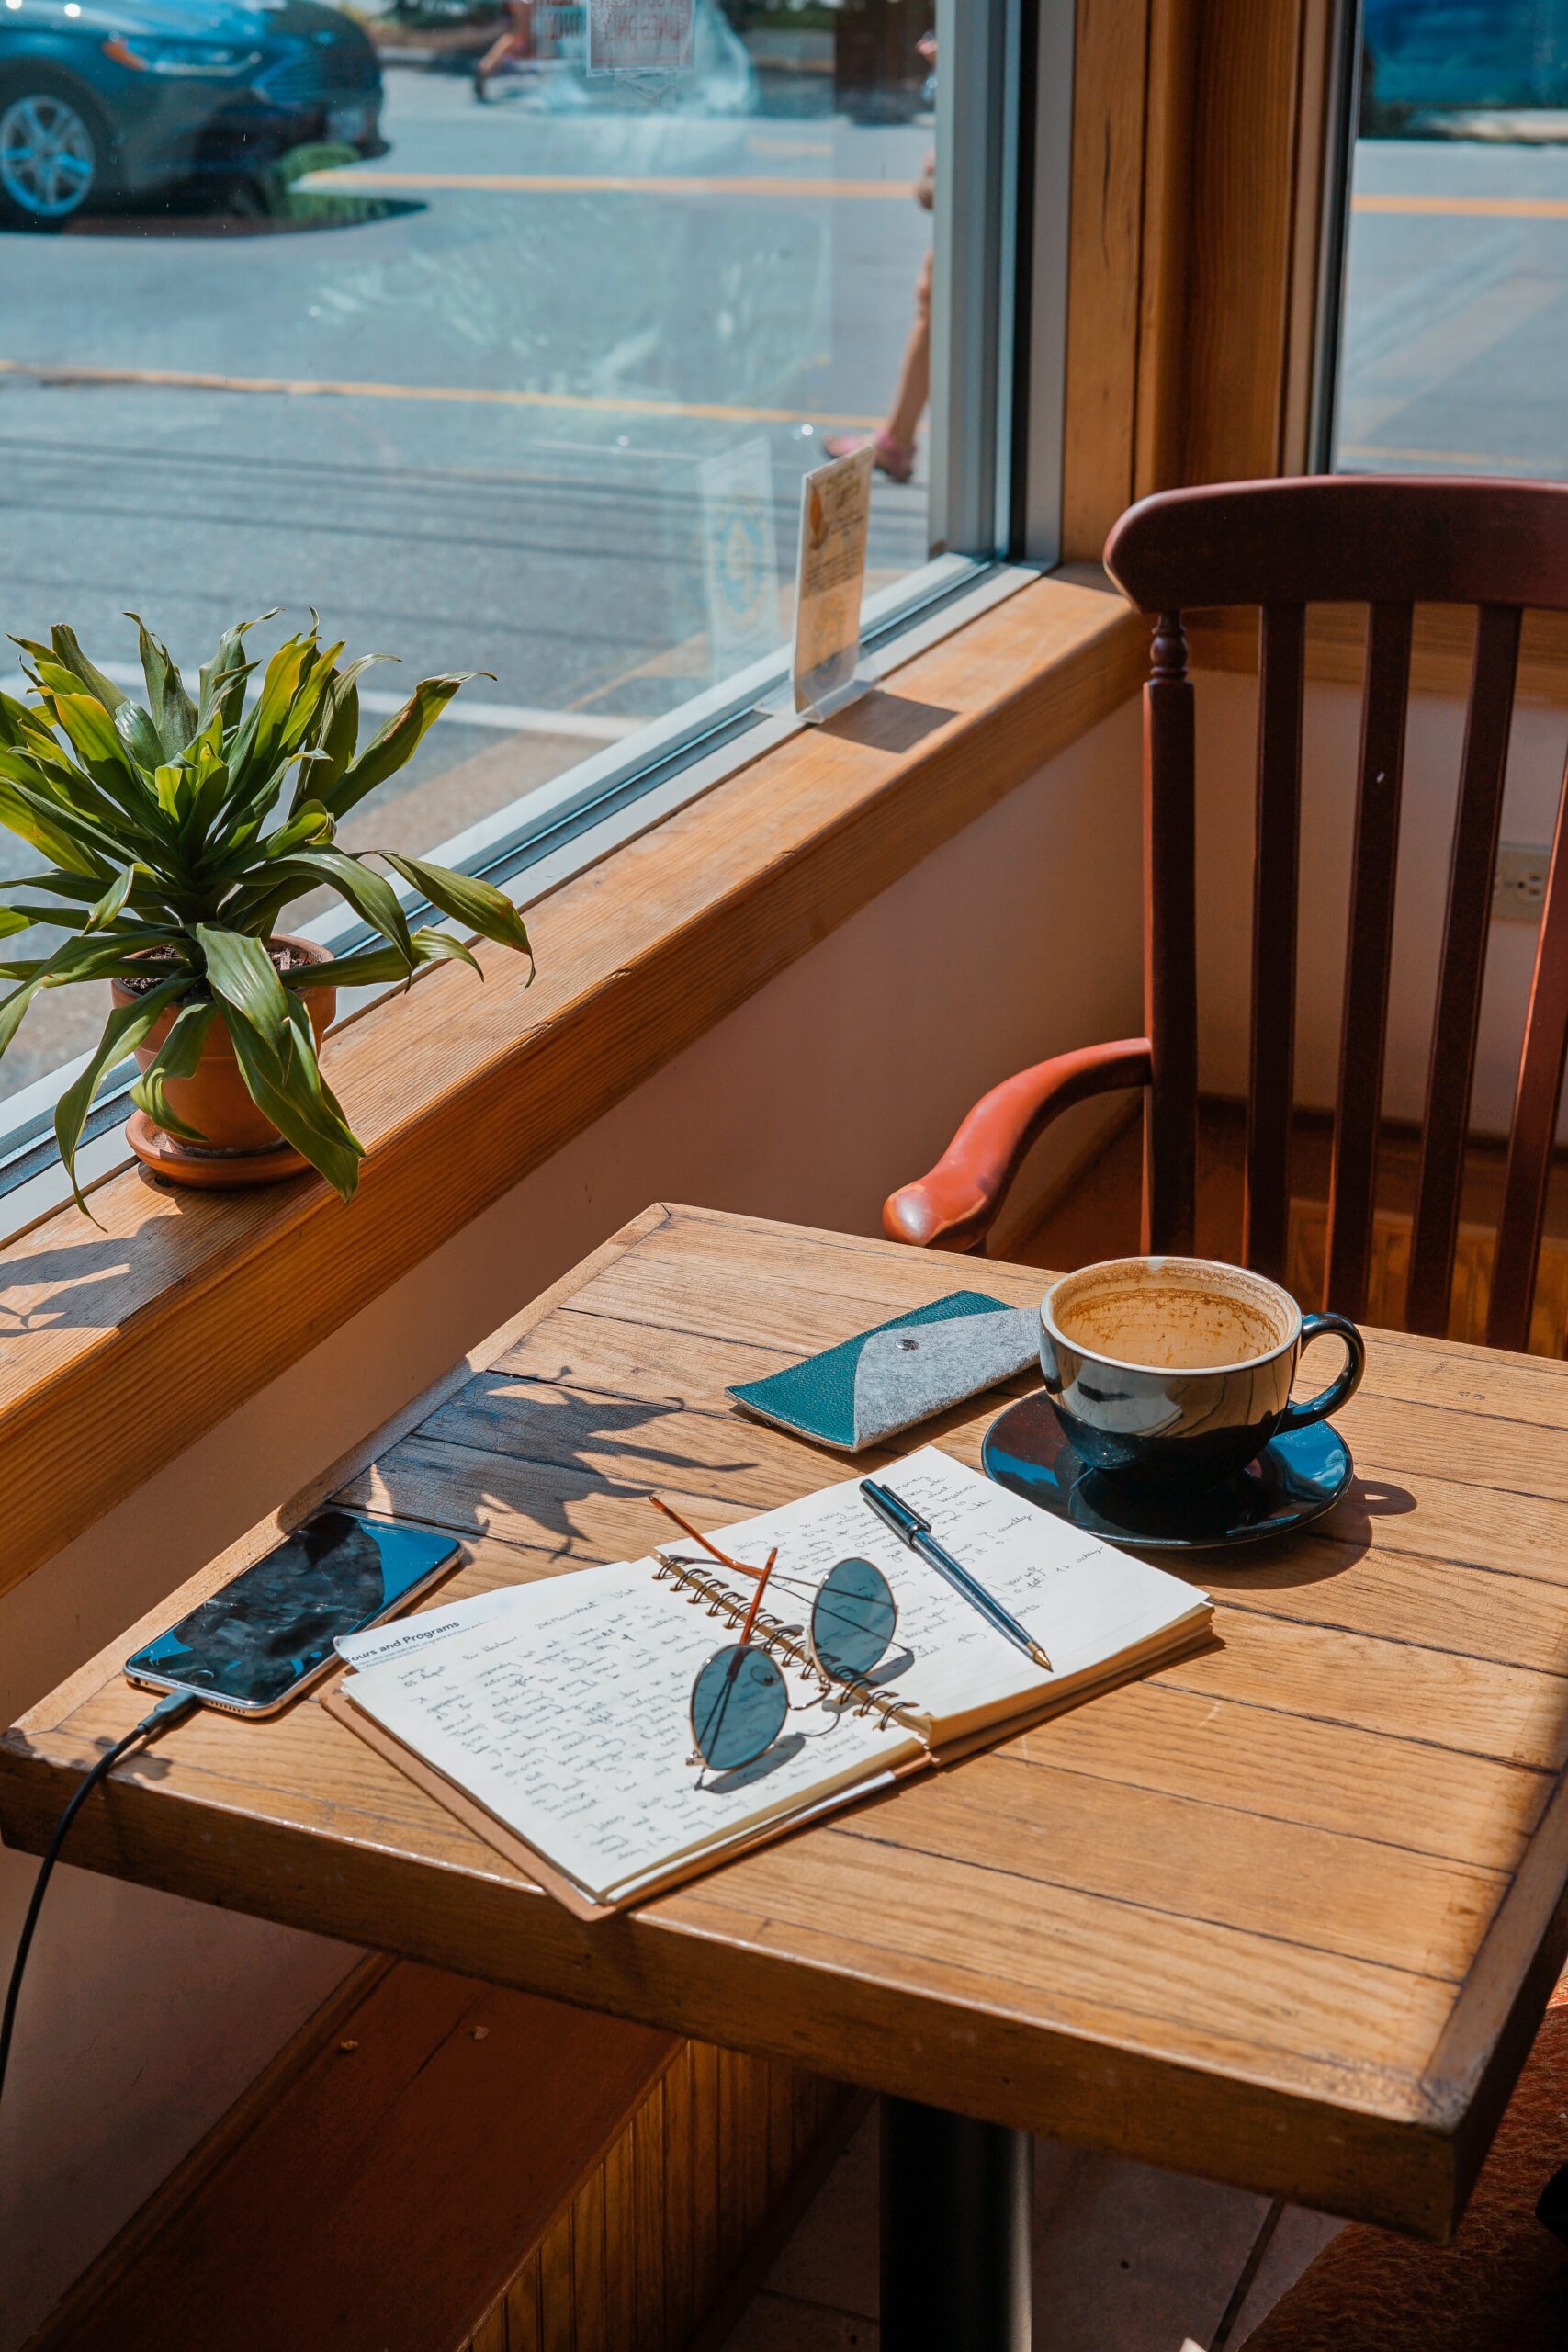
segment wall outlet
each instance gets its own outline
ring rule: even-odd
[[[1504,842],[1499,847],[1494,879],[1492,920],[1540,925],[1551,858],[1549,846]]]

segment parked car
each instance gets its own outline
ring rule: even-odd
[[[232,182],[254,175],[293,147],[322,141],[349,145],[364,156],[386,152],[379,131],[383,85],[376,51],[358,23],[316,0],[0,0],[0,220],[11,226],[53,230],[87,208],[191,182]]]
[[[1436,112],[1568,108],[1568,0],[1364,0],[1362,28],[1366,49],[1366,91],[1374,130],[1397,130],[1408,119]]]

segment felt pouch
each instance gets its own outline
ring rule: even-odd
[[[726,1392],[747,1412],[837,1451],[853,1453],[871,1447],[1021,1372],[1038,1361],[1039,1320],[1035,1309],[1013,1309],[982,1293],[962,1292],[948,1295],[758,1381],[734,1385]]]

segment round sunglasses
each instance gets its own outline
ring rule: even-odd
[[[786,1682],[776,1659],[748,1638],[755,1603],[740,1639],[716,1652],[698,1672],[691,1697],[693,1741],[703,1762],[716,1771],[734,1770],[760,1758],[778,1737],[791,1707]],[[835,1565],[815,1594],[806,1632],[809,1660],[828,1689],[862,1682],[886,1654],[897,1624],[897,1606],[882,1571],[864,1558],[845,1558]]]
[[[783,1589],[803,1595],[812,1589],[774,1574],[776,1548],[761,1570],[728,1557],[656,1495],[649,1499],[721,1566],[756,1580],[739,1639],[720,1649],[701,1668],[693,1688],[690,1714],[696,1759],[717,1772],[739,1770],[761,1758],[779,1736],[791,1706],[785,1678],[769,1650],[751,1642],[764,1592],[771,1578]],[[887,1654],[897,1624],[897,1604],[883,1572],[863,1557],[849,1557],[837,1562],[812,1595],[802,1662],[821,1679],[825,1691],[861,1685]],[[793,1629],[776,1629],[787,1634],[794,1650]],[[671,1555],[671,1566],[686,1565]]]

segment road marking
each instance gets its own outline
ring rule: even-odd
[[[1359,322],[1348,341],[1345,368],[1347,390],[1341,429],[1348,442],[1373,445],[1386,426],[1407,424],[1412,385],[1449,387],[1562,300],[1559,275],[1542,270],[1495,273],[1491,263],[1478,260],[1489,240],[1454,240],[1459,252],[1434,269],[1414,272],[1396,298],[1384,305],[1381,323]],[[1455,269],[1456,259],[1468,254],[1476,266],[1468,271]]]
[[[492,173],[409,172],[348,167],[321,171],[305,176],[295,184],[302,189],[374,192],[380,189],[468,190],[539,194],[599,194],[706,197],[808,198],[819,200],[909,200],[914,195],[914,183],[877,180],[845,180],[782,176],[705,177],[518,175]]]
[[[464,403],[752,424],[768,424],[874,429],[882,421],[879,417],[715,403],[696,403],[479,387],[448,387],[342,380],[250,377],[186,370],[120,368],[66,362],[57,364],[0,358],[0,374],[59,387],[96,385],[185,389],[310,397],[336,397]]]
[[[1540,478],[1538,465],[1527,458],[1496,453],[1408,448],[1386,444],[1342,444],[1337,455],[1341,458],[1381,459],[1389,458],[1450,467],[1502,468],[1507,473]]]
[[[1354,197],[1351,209],[1354,213],[1447,217],[1547,219],[1568,220],[1568,199],[1541,199],[1523,198],[1365,194]]]
[[[446,706],[442,721],[513,733],[541,735],[601,743],[619,742],[649,723],[646,718],[615,718],[575,711],[469,700],[458,696]],[[407,697],[389,692],[360,687],[358,697],[361,708],[371,715],[389,716],[401,708]],[[117,685],[143,689],[143,674],[136,665],[111,663],[98,665]],[[33,691],[21,673],[0,679],[0,690],[17,697]],[[198,664],[190,664],[185,674],[193,674]]]

